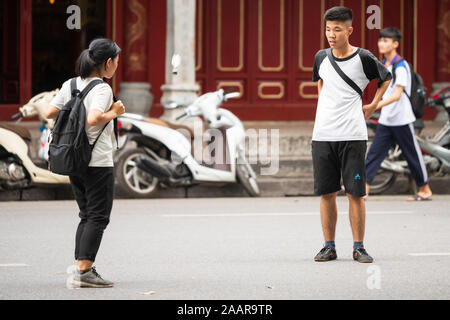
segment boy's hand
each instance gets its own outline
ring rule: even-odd
[[[378,105],[376,104],[368,104],[363,106],[363,111],[365,119],[366,120],[370,119],[370,118],[377,108]]]
[[[113,104],[111,108],[111,110],[118,118],[121,115],[125,113],[125,108],[121,100],[119,100]]]

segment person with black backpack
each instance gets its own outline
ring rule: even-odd
[[[397,143],[401,149],[412,175],[419,189],[416,196],[407,198],[408,201],[416,201],[431,200],[432,192],[428,183],[428,177],[421,150],[414,133],[413,123],[424,114],[425,106],[425,89],[422,79],[413,69],[396,51],[403,35],[397,28],[385,28],[380,33],[378,43],[379,51],[384,57],[383,63],[393,75],[393,80],[376,110],[381,112],[375,136],[366,159],[366,190],[369,195],[370,185],[393,143]]]
[[[73,285],[81,287],[105,288],[114,286],[113,282],[105,280],[98,274],[93,266],[99,249],[103,233],[109,223],[113,203],[114,189],[113,154],[115,119],[125,112],[124,103],[115,100],[112,89],[103,79],[109,79],[113,77],[117,69],[121,50],[116,43],[108,39],[95,39],[90,43],[89,48],[83,51],[76,62],[76,71],[79,77],[66,81],[48,108],[45,116],[49,119],[56,119],[50,144],[49,157],[50,171],[69,176],[73,192],[80,210],[79,215],[81,220],[77,228],[75,246],[75,257],[78,269],[74,276]]]

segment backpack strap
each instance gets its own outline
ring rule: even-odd
[[[91,146],[92,150],[93,150],[100,137],[103,133],[106,128],[109,124],[111,122],[108,122],[103,128],[100,133],[97,137],[93,144]]]
[[[392,84],[393,86],[396,80],[396,76],[395,71],[399,63],[400,63],[405,60],[403,58],[399,60],[394,63],[392,67],[392,71],[393,79]]]
[[[90,82],[89,83],[83,90],[79,95],[80,99],[84,99],[91,90],[96,86],[100,84],[104,83],[104,81],[99,79],[97,79]]]
[[[116,140],[116,147],[117,151],[119,149],[118,134],[119,134],[118,131],[118,119],[116,118],[112,121],[114,121],[114,132]],[[118,101],[118,100],[114,94],[113,95],[113,101],[114,103]]]
[[[81,93],[77,88],[77,79],[76,77],[72,79],[71,80],[71,84],[70,82],[71,90],[71,94],[72,98],[75,97]]]
[[[402,61],[406,62],[402,57],[401,59],[395,62],[392,67],[392,77],[393,75],[392,84],[392,88],[395,84],[396,80],[396,73],[395,71],[399,63],[404,62]],[[403,91],[408,98],[411,99],[407,92],[406,91],[406,87]]]
[[[117,151],[119,149],[118,134],[118,120],[116,117],[113,121],[114,125],[114,133],[116,140],[116,147]],[[100,134],[97,138],[92,146],[92,148],[93,148],[103,132],[109,124],[111,122],[108,122],[103,128]],[[118,101],[118,100],[113,93],[113,101],[114,103]]]
[[[91,81],[81,93],[80,95],[81,99],[82,99],[87,96],[88,93],[97,85],[102,83],[106,83],[102,80],[98,79],[99,80],[95,80]],[[119,149],[118,136],[118,119],[116,118],[113,120],[114,124],[114,132],[116,140],[117,149]],[[95,141],[91,146],[92,150],[93,149],[106,128],[109,124],[111,122],[109,122],[105,124],[105,125],[98,136],[97,137]],[[114,94],[113,95],[113,101],[114,103],[118,101]]]
[[[330,48],[326,50],[327,54],[328,57],[331,64],[336,71],[343,80],[358,93],[362,100],[362,98],[363,93],[360,87],[352,80],[347,76],[337,64],[333,56],[331,47]]]

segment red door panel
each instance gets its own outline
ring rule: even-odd
[[[418,0],[237,0],[197,0],[197,78],[203,92],[224,88],[233,88],[241,93],[241,98],[227,103],[228,107],[244,120],[314,120],[317,99],[317,85],[311,81],[314,56],[319,49],[328,47],[325,35],[323,16],[327,9],[336,5],[344,5],[350,7],[354,14],[354,31],[351,37],[351,44],[368,49],[378,56],[377,44],[379,31],[367,29],[366,22],[370,15],[365,11],[369,5],[376,5],[380,7],[382,15],[381,27],[393,26],[399,28],[405,36],[399,52],[412,64],[422,52],[414,48],[414,43],[420,44],[413,28],[419,22],[414,18],[415,2],[424,7],[425,2]],[[376,83],[372,83],[364,96],[368,102],[376,90]],[[426,57],[434,57],[434,47],[427,47]],[[424,77],[427,85],[431,86],[433,73]],[[418,58],[419,72],[422,67]],[[436,20],[430,19],[431,26]],[[427,11],[433,13],[433,8]]]

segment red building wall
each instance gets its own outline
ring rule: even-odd
[[[204,0],[197,0],[197,21],[196,66],[198,82],[203,92],[224,88],[233,87],[242,94],[240,99],[227,103],[227,107],[244,120],[286,121],[293,120],[314,120],[317,93],[316,86],[311,80],[313,58],[318,49],[327,47],[322,18],[325,10],[335,5],[344,5],[353,9],[355,17],[354,23],[355,31],[351,38],[352,45],[365,47],[377,55],[377,41],[379,30],[365,29],[365,22],[368,16],[364,9],[371,5],[379,5],[382,11],[382,27],[395,26],[403,31],[404,37],[400,52],[406,59],[415,65],[418,72],[422,75],[429,91],[434,81],[450,81],[450,68],[449,27],[450,9],[449,0]],[[118,72],[111,84],[118,93],[121,81],[149,81],[156,101],[150,113],[155,117],[161,116],[163,109],[159,103],[162,93],[160,89],[165,77],[166,0],[112,0],[107,2],[107,37],[113,38],[124,50]],[[31,0],[20,0],[21,11],[20,20],[20,105],[31,99]],[[144,33],[146,38],[129,47],[130,37],[127,33],[137,21],[137,16],[131,8],[135,5],[143,7],[145,11]],[[137,80],[130,72],[130,62],[125,58],[130,52],[143,51],[146,58],[146,72],[140,73]],[[7,120],[18,108],[19,104],[0,105],[0,120]],[[373,83],[366,94],[366,99],[370,99],[376,89]],[[427,110],[425,119],[433,118],[435,114],[433,110]]]

